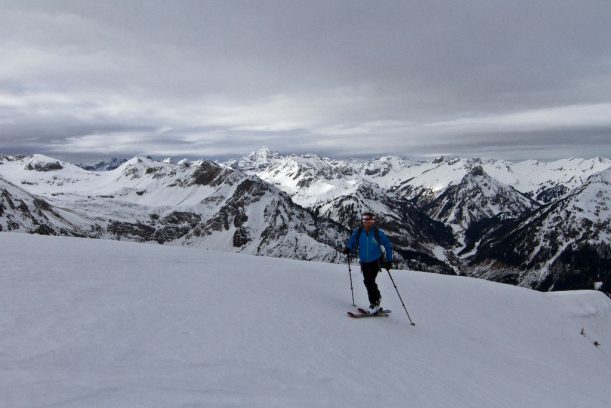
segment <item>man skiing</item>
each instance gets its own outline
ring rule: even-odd
[[[374,315],[383,309],[380,305],[381,297],[376,281],[377,275],[382,268],[390,270],[393,257],[392,250],[392,245],[384,232],[375,226],[375,215],[369,211],[362,214],[362,226],[358,228],[352,233],[344,250],[344,253],[349,256],[357,249],[365,286],[367,290],[370,306],[368,310],[369,314]],[[381,248],[383,245],[385,249],[385,259]]]

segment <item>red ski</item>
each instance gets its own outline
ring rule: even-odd
[[[377,317],[389,317],[391,312],[390,310],[382,310],[375,314],[369,314],[367,310],[358,307],[357,312],[352,312],[348,311],[347,313],[349,317],[356,318]]]

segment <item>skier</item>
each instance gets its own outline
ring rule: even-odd
[[[368,312],[373,315],[384,309],[380,305],[381,299],[382,298],[375,280],[382,267],[388,270],[392,267],[392,245],[384,232],[375,226],[375,215],[369,211],[362,214],[362,226],[358,228],[352,233],[344,250],[344,253],[349,256],[358,249],[359,259],[370,304]],[[381,249],[383,245],[385,249],[385,260],[384,254]]]

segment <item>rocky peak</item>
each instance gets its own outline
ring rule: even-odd
[[[36,155],[26,156],[19,159],[24,161],[24,169],[28,171],[47,172],[59,170],[63,169],[64,165],[59,161],[48,157],[43,155],[35,154]]]
[[[274,152],[267,148],[262,148],[252,152],[236,161],[231,162],[231,167],[234,168],[249,172],[256,172],[268,168],[275,161],[281,159],[282,157],[278,152]]]
[[[101,161],[97,163],[92,165],[81,164],[77,165],[87,171],[109,171],[113,170],[117,168],[127,161],[126,159],[113,158],[108,161]]]
[[[225,182],[230,175],[235,171],[231,169],[222,166],[211,161],[204,161],[194,170],[192,177],[192,184],[197,185],[201,185],[218,186]]]
[[[482,166],[481,165],[477,165],[473,167],[472,167],[469,172],[468,175],[472,177],[484,177],[488,176],[489,177],[485,172]]]
[[[464,230],[468,228],[470,224],[486,218],[493,218],[500,215],[504,217],[518,217],[535,206],[532,201],[511,187],[503,184],[490,177],[484,170],[482,166],[476,165],[471,168],[458,183],[452,184],[440,195],[424,207],[425,211],[434,219],[459,227]]]

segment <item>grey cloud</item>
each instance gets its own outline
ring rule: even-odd
[[[0,151],[36,144],[60,151],[61,146],[102,149],[103,133],[116,142],[117,149],[133,149],[132,137],[146,144],[142,146],[159,152],[192,151],[224,154],[231,149],[241,153],[264,145],[279,151],[313,151],[338,155],[394,152],[420,154],[454,151],[458,154],[480,151],[503,156],[533,153],[533,146],[548,146],[560,156],[570,156],[575,145],[592,145],[583,153],[609,152],[608,128],[597,122],[589,126],[576,116],[574,125],[546,123],[541,129],[516,131],[516,126],[505,123],[492,132],[466,132],[463,127],[448,128],[446,132],[431,133],[429,125],[472,117],[505,117],[514,113],[611,103],[611,3],[602,1],[413,1],[204,1],[157,2],[134,0],[129,2],[59,1],[4,1],[0,18],[0,45],[5,60],[0,67]],[[118,143],[123,134],[127,143]]]

